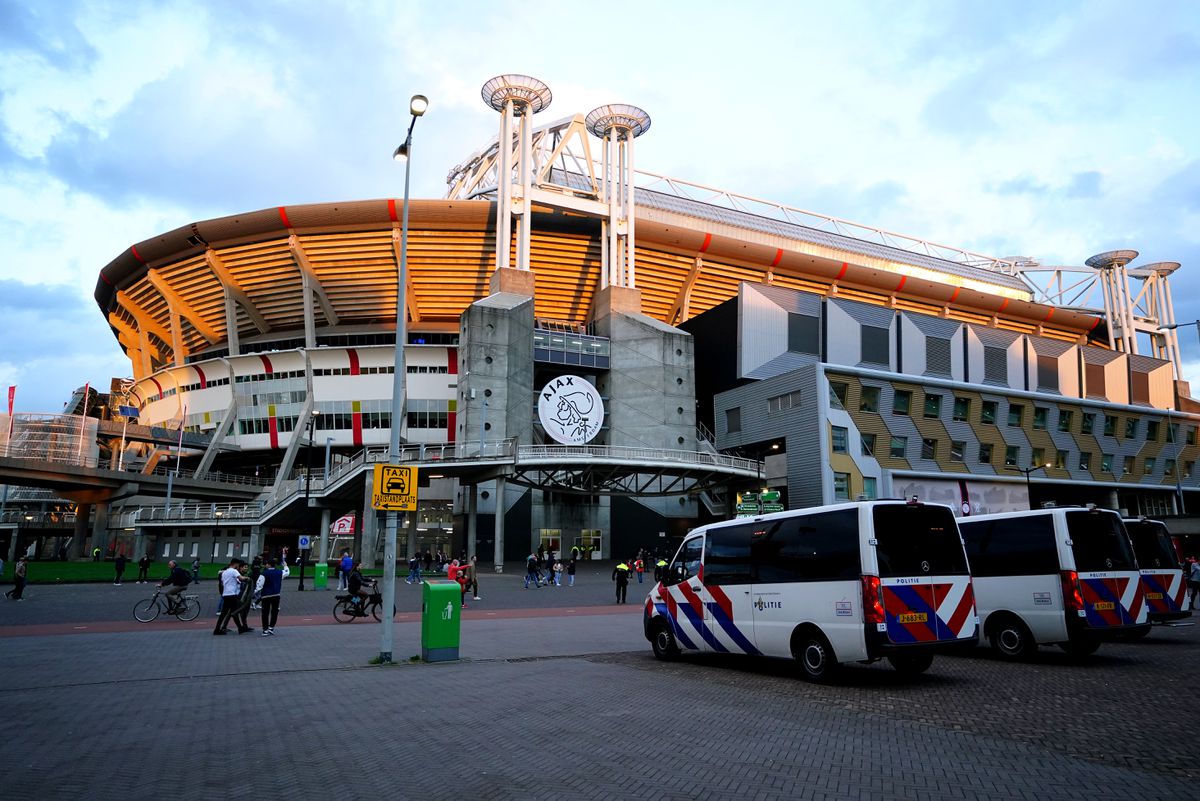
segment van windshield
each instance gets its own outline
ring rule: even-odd
[[[1124,523],[1130,536],[1139,567],[1143,569],[1160,569],[1179,568],[1179,562],[1165,525],[1156,521],[1133,521]]]
[[[1092,572],[1137,569],[1134,555],[1123,525],[1115,514],[1088,511],[1066,513],[1067,527],[1078,572]]]
[[[948,508],[941,506],[898,504],[875,505],[873,516],[880,577],[894,577],[932,575],[967,575],[968,568],[956,521]]]

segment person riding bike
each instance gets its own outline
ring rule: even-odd
[[[157,585],[161,589],[165,587],[163,594],[167,603],[168,614],[174,614],[178,606],[179,596],[186,588],[192,579],[188,572],[179,567],[173,559],[168,562],[169,574]]]
[[[364,578],[360,569],[360,563],[355,561],[348,580],[348,589],[360,614],[366,615],[365,606],[370,596],[375,583]]]

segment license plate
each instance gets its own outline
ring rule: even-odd
[[[897,616],[898,622],[902,624],[919,623],[923,623],[927,622],[927,613],[904,613]]]
[[[1114,602],[1097,602],[1093,604],[1093,609],[1097,611],[1110,611],[1114,609]]]
[[[1162,600],[1164,595],[1160,592],[1149,592],[1144,596],[1149,600]]]

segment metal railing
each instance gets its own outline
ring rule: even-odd
[[[716,466],[757,474],[762,474],[762,463],[756,460],[713,453],[679,450],[618,446],[599,446],[534,445],[519,447],[517,462],[587,458],[640,462],[670,462]]]
[[[249,520],[257,522],[263,515],[262,503],[256,502],[237,504],[217,504],[213,503],[193,504],[173,504],[169,509],[164,506],[145,506],[121,516],[124,525],[135,526],[140,523],[164,521],[218,521],[230,520],[243,521]]]

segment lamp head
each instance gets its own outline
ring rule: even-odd
[[[405,162],[408,158],[408,146],[407,141],[396,148],[393,154],[393,159],[398,162]]]
[[[410,113],[414,116],[418,117],[423,115],[427,109],[429,102],[427,97],[423,95],[418,94],[413,96],[410,101]]]

